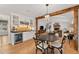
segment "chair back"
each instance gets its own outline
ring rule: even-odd
[[[65,42],[66,37],[64,36],[61,43],[62,45],[62,47]]]
[[[42,43],[38,38],[37,40],[34,36],[33,38],[36,46],[40,44],[41,43]]]
[[[38,40],[34,37],[33,38],[35,43],[37,43]]]
[[[73,34],[69,34],[68,37],[69,40],[73,40],[74,36]]]

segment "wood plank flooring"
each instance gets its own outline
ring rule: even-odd
[[[35,54],[35,44],[33,39],[29,39],[31,40],[25,41],[25,42],[14,45],[5,45],[0,48],[0,53],[3,54]],[[79,51],[75,50],[75,41],[73,39],[69,45],[69,43],[67,39],[64,45],[64,54],[78,54],[78,52]],[[37,53],[40,54],[40,52]]]

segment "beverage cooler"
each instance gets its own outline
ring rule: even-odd
[[[23,37],[22,33],[13,33],[15,32],[11,33],[11,44],[13,45],[23,42]]]
[[[23,37],[22,33],[18,33],[14,35],[15,40],[14,44],[21,42],[22,42],[23,38]]]

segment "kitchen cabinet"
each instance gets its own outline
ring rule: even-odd
[[[16,39],[19,40],[17,41],[22,40],[22,42],[32,39],[35,35],[35,31],[29,31],[27,32],[11,32],[11,39],[10,37],[11,41],[11,44],[14,45],[15,45],[16,41]]]
[[[2,36],[4,35],[0,36],[0,47],[2,47],[6,45],[8,45],[8,36]]]
[[[8,35],[8,21],[6,20],[0,20],[0,35]]]

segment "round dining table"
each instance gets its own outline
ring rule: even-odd
[[[44,33],[40,35],[39,38],[40,41],[46,41],[53,42],[57,40],[59,40],[60,37],[57,36],[52,33]]]
[[[41,42],[42,44],[43,42],[42,46],[43,48],[45,44],[44,44],[45,42],[48,46],[49,49],[50,47],[51,42],[56,42],[54,41],[60,40],[61,37],[54,35],[56,34],[50,33],[42,33],[44,34],[40,34],[38,37]]]

